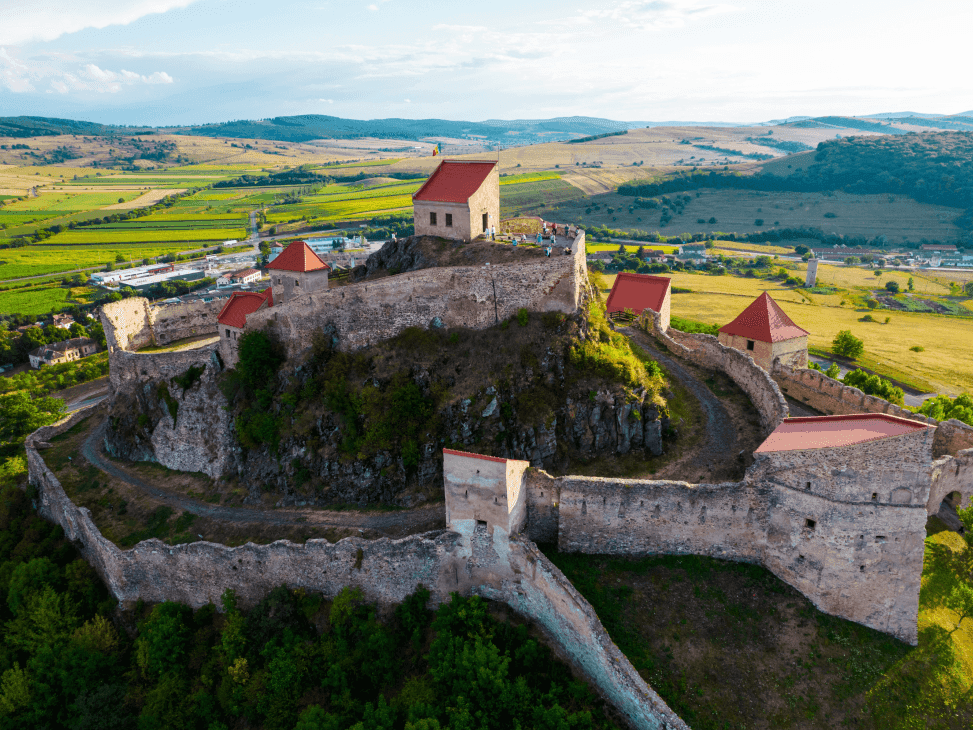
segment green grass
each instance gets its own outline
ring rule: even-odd
[[[551,207],[560,203],[585,197],[584,193],[577,188],[559,179],[549,179],[535,182],[529,182],[503,186],[500,191],[501,212],[504,217],[508,217],[520,212],[531,211],[537,214],[539,208]]]
[[[912,648],[884,634],[817,611],[805,598],[762,568],[693,556],[661,556],[633,559],[547,553],[593,606],[611,637],[645,679],[694,730],[857,727],[863,730],[959,730],[973,723],[970,689],[973,684],[973,619],[957,626],[958,615],[938,607],[938,598],[928,584],[929,563],[924,574],[920,606],[918,647]],[[954,533],[939,533],[928,540],[962,540]]]
[[[185,231],[167,230],[104,231],[97,227],[78,229],[58,234],[44,241],[42,245],[61,245],[129,243],[217,241],[221,240],[246,238],[247,234],[246,229],[238,228],[205,229]]]
[[[543,172],[526,173],[515,175],[509,175],[500,177],[500,186],[512,185],[549,180],[559,180],[561,174],[549,171]]]
[[[78,246],[33,245],[14,249],[0,250],[0,280],[42,275],[104,265],[115,260],[119,253],[127,260],[137,260],[172,253],[178,253],[189,248],[185,243],[126,244]]]
[[[276,208],[266,216],[269,223],[286,222],[307,215],[308,219],[324,221],[351,220],[371,217],[376,211],[388,211],[406,209],[411,209],[413,197],[409,194],[334,201],[311,206],[303,205],[293,210],[288,207]]]
[[[101,193],[71,193],[63,191],[46,192],[35,198],[31,198],[6,206],[6,210],[17,211],[36,211],[69,212],[89,210],[95,208],[100,208],[118,203],[120,198],[126,201],[133,199],[141,195],[143,191],[132,191],[126,190]]]
[[[0,313],[11,314],[43,315],[60,309],[65,304],[68,297],[68,289],[57,286],[41,286],[9,291],[0,292]]]

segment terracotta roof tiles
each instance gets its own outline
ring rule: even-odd
[[[325,269],[330,270],[330,266],[320,259],[304,241],[296,241],[292,243],[271,262],[267,265],[268,269],[302,272],[307,272]]]
[[[264,292],[234,292],[218,316],[217,320],[219,324],[242,329],[246,324],[246,316],[260,309],[265,304],[272,307],[272,296],[268,295],[269,289]]]
[[[912,433],[930,427],[921,422],[883,414],[855,414],[847,415],[785,419],[756,450],[755,453],[816,449],[853,445]]]
[[[786,314],[767,292],[764,292],[730,323],[720,328],[718,332],[764,342],[777,342],[809,335],[807,331],[796,325]]]
[[[622,272],[617,275],[607,301],[606,310],[609,314],[630,309],[636,314],[640,314],[646,308],[659,313],[670,290],[671,279],[664,277]]]
[[[481,161],[468,161],[444,160],[423,185],[413,196],[414,201],[461,203],[467,203],[469,199],[479,188],[497,166],[497,162]]]

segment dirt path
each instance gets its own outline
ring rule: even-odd
[[[288,510],[220,506],[207,503],[167,491],[146,482],[103,456],[101,447],[107,423],[107,419],[92,431],[81,448],[81,454],[88,462],[104,473],[149,495],[155,500],[172,508],[223,522],[273,525],[283,527],[328,527],[369,530],[388,536],[402,536],[444,527],[445,511],[442,502],[405,511],[368,513],[356,511]]]
[[[704,414],[704,436],[690,452],[663,467],[652,478],[656,479],[675,478],[690,481],[719,481],[739,478],[742,464],[738,454],[749,445],[738,438],[738,413],[736,419],[722,400],[693,372],[696,368],[660,350],[649,336],[631,327],[619,327],[618,331],[629,337],[635,344],[663,366],[671,377],[684,387],[699,402]]]

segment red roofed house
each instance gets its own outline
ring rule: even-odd
[[[490,161],[444,160],[423,185],[413,196],[415,234],[432,236],[469,241],[485,232],[491,226],[500,227],[499,186],[498,163]]]
[[[219,350],[224,363],[228,367],[234,366],[238,359],[239,340],[245,329],[247,316],[260,309],[273,306],[274,298],[272,291],[269,287],[262,292],[234,292],[217,317],[220,340]]]
[[[266,266],[270,273],[274,301],[278,304],[285,303],[300,296],[328,289],[328,275],[331,268],[316,255],[312,249],[303,241],[295,241]]]
[[[609,317],[629,309],[637,316],[647,309],[660,314],[663,331],[668,331],[670,319],[671,278],[624,272],[617,275],[607,301],[606,312]]]
[[[720,328],[718,338],[720,343],[751,355],[756,363],[767,371],[771,372],[774,360],[779,358],[781,363],[793,367],[807,367],[808,332],[795,324],[784,312],[768,293],[764,292],[734,320]]]

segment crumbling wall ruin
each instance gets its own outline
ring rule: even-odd
[[[106,303],[101,310],[101,318],[106,337],[109,352],[113,353],[118,350],[133,351],[149,345],[165,345],[184,338],[218,333],[216,318],[226,300],[205,301],[201,300],[187,303],[154,305],[142,297],[132,297],[121,301]]]

